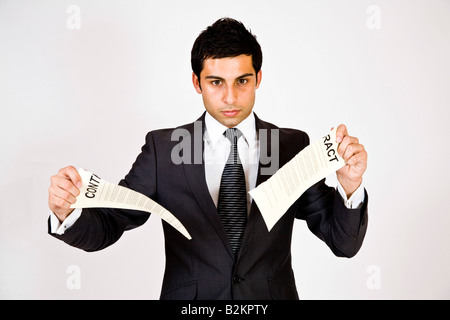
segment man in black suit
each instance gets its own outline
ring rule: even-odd
[[[243,135],[237,141],[237,149],[242,162],[247,192],[271,176],[262,172],[272,164],[261,161],[263,147],[267,149],[267,154],[280,168],[310,143],[307,134],[299,130],[279,128],[258,118],[253,112],[256,91],[261,81],[262,52],[256,38],[238,21],[224,17],[201,33],[195,42],[192,50],[193,86],[202,96],[206,111],[196,122],[175,128],[152,131],[147,134],[145,144],[130,171],[119,184],[142,193],[158,202],[176,216],[192,236],[192,240],[187,239],[167,223],[163,223],[165,240],[166,266],[160,299],[298,299],[291,261],[291,240],[294,218],[305,220],[310,230],[327,244],[336,256],[352,257],[360,250],[367,227],[367,194],[362,185],[362,177],[367,165],[367,153],[357,138],[348,135],[345,125],[337,127],[338,152],[346,162],[345,166],[337,171],[338,189],[326,185],[323,180],[309,188],[287,211],[269,232],[257,206],[248,195],[245,229],[237,250],[230,245],[231,234],[226,232],[217,208],[222,173],[230,151],[230,142],[223,134],[227,128],[238,128]],[[125,231],[142,225],[150,217],[146,212],[110,208],[74,210],[70,208],[79,192],[82,180],[74,167],[69,166],[60,170],[51,180],[49,191],[49,207],[52,212],[49,222],[49,233],[71,245],[87,251],[101,250],[117,241]],[[200,143],[190,140],[200,133]],[[262,139],[263,129],[268,139]]]

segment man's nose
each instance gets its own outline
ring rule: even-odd
[[[236,103],[237,99],[237,92],[236,88],[232,85],[227,87],[225,90],[224,97],[224,102],[228,105],[232,105]]]

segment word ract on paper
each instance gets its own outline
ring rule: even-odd
[[[113,184],[102,179],[97,175],[80,168],[78,171],[82,180],[82,186],[80,189],[80,193],[75,202],[70,208],[112,208],[138,210],[148,212],[159,216],[176,229],[188,239],[192,237],[181,223],[173,214],[151,199],[142,194],[125,187]]]
[[[274,174],[274,175],[254,189],[249,192],[251,196],[258,206],[269,231],[296,200],[311,186],[327,176],[343,167],[346,163],[338,154],[337,150],[338,146],[336,142],[336,127],[332,132],[314,143],[306,147]]]

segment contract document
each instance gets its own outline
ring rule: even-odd
[[[337,150],[338,146],[336,142],[336,127],[329,134],[306,147],[280,169],[270,178],[249,192],[251,196],[256,203],[262,215],[268,229],[270,231],[276,223],[296,200],[311,186],[344,166],[345,162],[338,154]]]
[[[70,208],[113,208],[139,210],[155,214],[175,228],[188,239],[190,240],[191,236],[182,224],[173,214],[151,199],[142,194],[125,187],[113,184],[104,180],[92,173],[80,168],[78,171],[82,180],[82,185],[80,189],[80,193],[76,198],[76,202]]]

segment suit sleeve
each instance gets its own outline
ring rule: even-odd
[[[362,245],[367,230],[368,214],[368,196],[365,189],[365,200],[360,209],[348,209],[345,205],[341,197],[336,189],[327,185],[323,179],[311,187],[299,198],[296,216],[297,218],[305,220],[310,230],[318,237],[325,242],[336,256],[345,257],[352,257],[357,254]],[[305,140],[305,145],[309,145],[309,139],[306,135]]]
[[[49,218],[49,234],[65,242],[70,245],[89,252],[103,249],[115,243],[122,235],[124,231],[133,229],[145,223],[151,214],[142,211],[118,209],[106,208],[85,208],[82,212],[77,221],[61,235],[51,233]],[[148,133],[146,138],[146,142],[128,174],[118,184],[129,188],[153,198],[156,192],[156,161],[154,143],[152,133]]]

